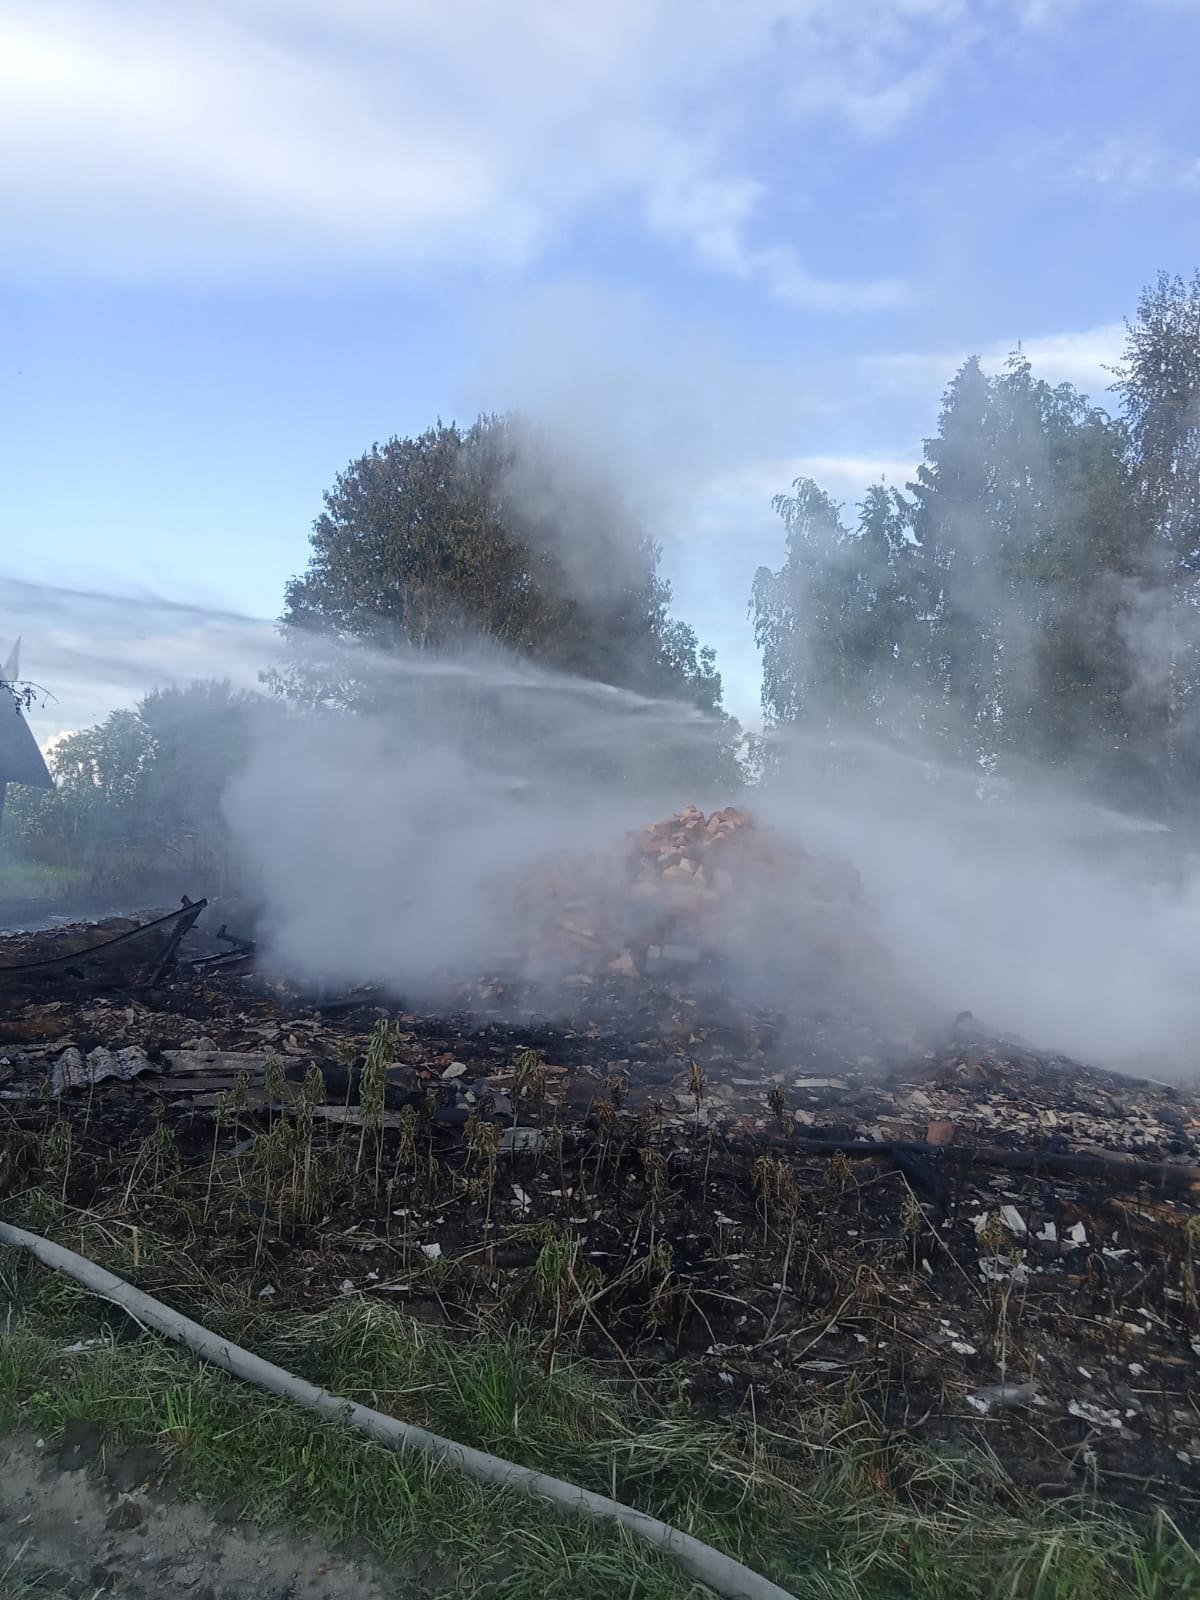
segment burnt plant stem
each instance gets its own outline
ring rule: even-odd
[[[213,1137],[202,1217],[205,1222],[208,1218],[210,1209],[219,1139],[225,1119],[225,1097],[222,1093],[218,1098],[214,1113]]]

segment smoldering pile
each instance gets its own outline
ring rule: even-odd
[[[847,988],[868,972],[879,983],[888,967],[886,952],[873,929],[870,903],[858,874],[851,863],[816,857],[731,805],[707,815],[690,804],[681,811],[632,834],[612,853],[560,856],[527,876],[520,891],[518,921],[526,941],[525,958],[534,970],[582,988],[600,976],[614,975],[633,980],[719,968],[724,974],[794,994],[797,983]]]

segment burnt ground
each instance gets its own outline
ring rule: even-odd
[[[1116,1075],[985,1036],[966,1016],[935,1039],[888,1038],[829,1016],[791,1019],[741,1012],[701,985],[612,978],[582,983],[570,1026],[531,1012],[519,991],[498,981],[461,990],[455,1006],[427,1016],[374,993],[314,998],[255,975],[249,956],[190,937],[162,983],[146,983],[155,963],[134,936],[106,959],[79,957],[113,926],[0,940],[0,969],[75,951],[71,960],[0,976],[0,1188],[6,1216],[38,1218],[52,1202],[140,1236],[151,1290],[155,1239],[212,1281],[240,1281],[281,1309],[320,1311],[347,1294],[377,1298],[451,1330],[519,1320],[535,1330],[547,1355],[576,1349],[652,1394],[685,1391],[702,1416],[753,1415],[759,1424],[790,1432],[817,1409],[949,1452],[983,1444],[1017,1484],[1053,1499],[1095,1489],[1135,1514],[1162,1505],[1187,1529],[1200,1527],[1200,1309],[1195,1274],[1200,1226],[1200,1094]],[[190,1280],[167,1274],[164,1297],[186,1302]],[[229,964],[193,967],[227,949]]]

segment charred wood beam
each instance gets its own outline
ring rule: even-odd
[[[189,964],[194,972],[204,972],[231,967],[254,957],[256,950],[256,940],[229,933],[226,925],[222,924],[214,936],[216,940],[229,946],[228,950],[191,959]]]
[[[183,908],[159,958],[151,970],[146,981],[151,988],[156,987],[169,969],[174,964],[181,941],[192,928],[208,904],[206,899],[191,903],[185,896]]]

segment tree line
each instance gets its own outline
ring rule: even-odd
[[[763,659],[763,713],[774,730],[797,726],[825,735],[853,728],[1001,777],[1057,770],[1095,799],[1190,827],[1200,751],[1200,272],[1190,282],[1163,274],[1141,296],[1112,385],[1118,404],[1113,415],[1066,383],[1051,387],[1019,351],[992,377],[973,356],[953,376],[913,483],[869,488],[852,524],[816,482],[802,478],[774,502],[787,534],[784,563],[757,573],[750,606]]]
[[[953,375],[912,483],[870,486],[852,518],[815,482],[802,478],[773,502],[784,526],[784,562],[756,573],[749,606],[762,659],[765,740],[794,728],[827,740],[852,729],[1003,779],[1032,769],[1059,771],[1095,798],[1190,828],[1200,752],[1200,272],[1189,281],[1163,274],[1140,297],[1107,410],[1068,384],[1048,385],[1019,350],[992,376],[974,356]],[[329,706],[345,713],[425,710],[442,722],[449,704],[403,679],[361,670],[352,654],[321,658],[314,639],[369,646],[370,659],[463,656],[484,645],[554,671],[692,707],[708,717],[703,761],[680,779],[726,792],[750,778],[740,727],[725,713],[715,655],[673,611],[658,548],[608,488],[579,474],[519,418],[492,416],[374,445],[337,478],[312,529],[307,569],[287,584],[280,630],[295,646],[285,667],[268,675],[261,698],[212,682],[157,693],[60,742],[51,754],[56,792],[12,791],[4,835],[44,861],[122,863],[141,857],[217,872],[224,849],[219,796],[265,706]],[[469,716],[515,716],[475,693]],[[620,777],[619,753],[608,752],[596,775]]]

